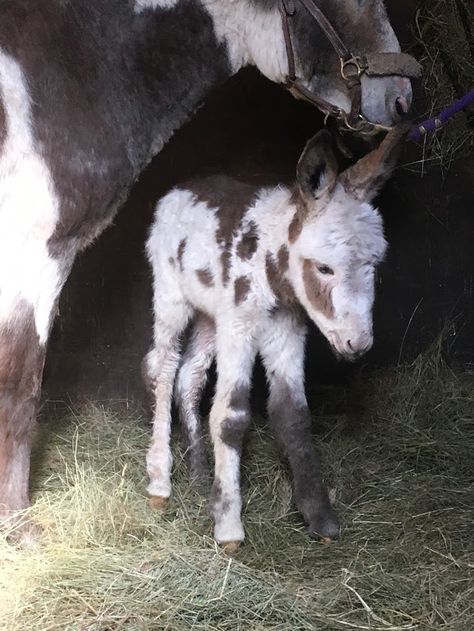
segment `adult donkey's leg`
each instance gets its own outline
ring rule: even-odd
[[[27,508],[31,441],[41,387],[42,375],[47,341],[61,287],[67,277],[74,255],[73,249],[60,259],[55,259],[48,254],[47,244],[37,236],[30,240],[29,235],[0,231],[0,330],[0,522],[9,522],[17,510]],[[15,252],[11,251],[8,260],[4,257],[8,237],[18,246]],[[25,244],[21,244],[21,236],[25,237]]]
[[[285,311],[275,313],[259,348],[266,371],[270,389],[268,408],[270,421],[279,442],[289,462],[293,476],[295,502],[308,525],[309,535],[332,539],[339,538],[339,524],[331,509],[327,492],[321,477],[319,458],[312,444],[311,427],[311,420],[304,389],[304,368],[305,328],[298,316]]]
[[[25,80],[18,64],[9,56],[0,52],[0,522],[8,521],[17,510],[28,506],[28,483],[32,427],[34,423],[39,395],[46,344],[58,295],[74,259],[74,246],[63,245],[61,256],[54,255],[51,244],[60,218],[60,205],[48,169],[37,150],[32,133],[30,101]]]

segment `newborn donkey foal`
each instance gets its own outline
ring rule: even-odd
[[[217,362],[217,385],[209,421],[215,456],[215,477],[211,497],[215,541],[223,544],[236,543],[245,539],[241,520],[240,453],[244,433],[249,423],[249,392],[254,361],[260,352],[271,388],[268,405],[270,421],[292,469],[295,499],[312,535],[335,539],[339,533],[339,523],[332,512],[311,438],[310,421],[304,390],[304,359],[305,337],[304,310],[316,324],[339,356],[353,358],[371,348],[375,265],[383,258],[386,247],[381,217],[370,203],[394,165],[397,146],[405,130],[393,129],[378,148],[339,175],[329,133],[323,130],[308,142],[298,164],[295,187],[258,188],[223,176],[204,178],[173,190],[159,202],[146,248],[154,279],[154,345],[145,360],[145,370],[155,396],[153,436],[146,460],[150,483],[147,490],[156,506],[164,503],[171,493],[170,410],[176,371],[180,360],[180,335],[193,317],[193,328],[177,382],[176,393],[186,431],[192,473],[198,476],[204,461],[200,438],[199,401],[207,370],[215,354]]]

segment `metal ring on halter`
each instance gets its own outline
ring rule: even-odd
[[[359,114],[357,124],[355,125],[349,122],[348,117],[349,116],[346,112],[341,110],[340,117],[339,117],[345,127],[342,131],[346,131],[357,132],[369,136],[374,135],[382,131],[391,131],[392,127],[369,121],[361,114]]]
[[[359,56],[353,55],[351,53],[351,56],[347,58],[340,58],[340,70],[342,78],[346,81],[351,81],[356,76],[360,78],[367,68],[367,63],[364,64],[362,60]],[[347,69],[353,67],[356,69],[356,73],[352,73],[348,74]]]

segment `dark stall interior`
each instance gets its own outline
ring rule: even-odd
[[[292,179],[297,158],[307,138],[321,127],[324,119],[309,105],[299,102],[252,70],[247,68],[212,95],[190,123],[183,127],[144,173],[115,222],[91,249],[80,255],[64,291],[50,349],[45,374],[45,390],[48,400],[111,400],[140,408],[146,401],[140,373],[140,362],[151,340],[150,275],[142,249],[156,200],[168,189],[191,176],[219,172],[237,175],[265,185]],[[422,175],[417,167],[422,148],[407,143],[400,165],[378,201],[384,217],[389,248],[388,258],[379,271],[375,314],[375,346],[359,364],[345,364],[335,360],[322,336],[313,327],[307,352],[308,384],[340,383],[364,370],[390,365],[415,357],[444,332],[446,357],[455,364],[471,370],[474,362],[473,277],[472,246],[474,231],[474,155],[465,155],[455,160],[448,170],[434,166]],[[391,2],[392,18],[404,45],[410,42],[415,3]],[[426,111],[428,96],[418,88],[415,114]]]

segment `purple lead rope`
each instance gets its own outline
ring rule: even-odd
[[[418,141],[425,135],[442,127],[449,119],[462,110],[466,108],[474,102],[474,90],[472,90],[465,95],[440,112],[438,116],[428,119],[419,124],[413,126],[408,134],[408,139],[414,141]]]

